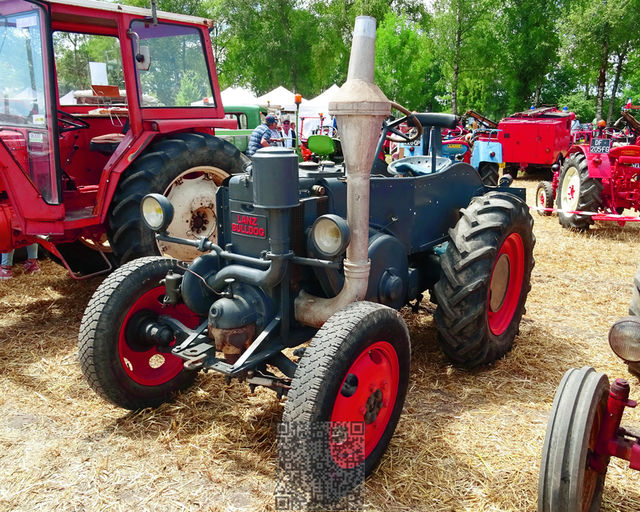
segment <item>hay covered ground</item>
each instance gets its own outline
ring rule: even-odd
[[[246,385],[234,383],[228,387],[219,375],[200,375],[194,388],[157,409],[131,413],[102,402],[85,383],[76,360],[76,340],[83,309],[101,279],[75,283],[58,265],[46,260],[41,275],[25,277],[19,270],[13,281],[0,283],[0,468],[0,510],[65,510],[78,511],[181,510],[250,511],[273,510],[275,459],[275,429],[283,406],[270,391],[258,390],[252,395]],[[413,359],[408,400],[388,453],[366,486],[366,511],[535,511],[539,460],[548,414],[558,382],[567,368],[591,365],[611,375],[630,379],[633,398],[640,398],[640,384],[608,348],[607,333],[611,324],[627,312],[640,247],[640,225],[599,224],[584,234],[561,229],[555,216],[544,218],[534,213],[537,242],[531,292],[521,330],[510,355],[490,367],[469,373],[451,366],[438,349],[431,305],[426,299],[419,315],[405,312],[412,339]],[[640,511],[640,475],[620,461],[610,465],[604,496],[604,511]],[[515,182],[526,187],[531,205],[538,176]],[[626,412],[624,423],[640,425],[638,414]]]

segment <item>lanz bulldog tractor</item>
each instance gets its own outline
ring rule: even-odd
[[[299,164],[294,152],[285,148],[265,148],[255,153],[249,172],[233,176],[217,193],[219,228],[217,244],[203,236],[198,242],[166,234],[174,210],[168,198],[153,193],[142,200],[142,215],[160,242],[195,247],[203,254],[189,264],[168,257],[148,257],[129,262],[110,275],[95,292],[86,309],[79,334],[79,357],[85,377],[98,394],[122,408],[137,409],[162,404],[176,391],[189,388],[199,370],[212,371],[287,395],[283,422],[319,422],[360,424],[365,442],[359,452],[349,440],[349,434],[322,438],[336,479],[360,469],[369,473],[380,459],[396,427],[407,392],[410,366],[409,332],[398,310],[413,301],[416,310],[424,290],[430,290],[438,306],[435,317],[443,350],[454,363],[471,368],[501,358],[511,347],[524,311],[533,264],[533,221],[521,190],[509,188],[508,178],[497,187],[485,187],[473,167],[434,155],[405,158],[389,165],[391,176],[369,174],[381,125],[390,112],[390,103],[374,83],[375,19],[361,16],[357,20],[347,81],[329,106],[340,124],[345,161],[344,167],[310,162]],[[457,117],[445,114],[420,114],[433,127],[454,127]],[[284,349],[297,347],[291,357]],[[321,482],[327,475],[313,474]]]
[[[549,418],[543,447],[538,490],[538,512],[552,512],[560,510],[594,512],[600,510],[606,475],[611,456],[629,461],[631,469],[640,470],[640,432],[627,426],[621,427],[622,417],[626,407],[635,408],[638,402],[630,399],[630,385],[625,379],[617,378],[611,385],[607,376],[589,367],[568,369],[557,388]],[[634,279],[634,288],[629,310],[631,316],[623,318],[614,323],[609,332],[609,343],[615,354],[627,363],[631,372],[640,376],[640,268]]]
[[[0,3],[0,252],[38,242],[46,248],[76,276],[87,276],[140,256],[167,253],[181,259],[193,258],[197,252],[183,245],[158,244],[152,231],[145,227],[140,216],[140,201],[146,193],[159,193],[171,198],[176,210],[175,222],[168,231],[177,236],[196,239],[201,236],[216,237],[215,193],[225,179],[244,170],[249,161],[235,147],[215,136],[215,128],[236,128],[236,121],[224,119],[209,32],[212,21],[115,4],[74,0],[6,0]],[[214,99],[206,105],[191,106],[192,102],[206,96]]]

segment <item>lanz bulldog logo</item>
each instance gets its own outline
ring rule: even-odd
[[[239,235],[254,237],[265,239],[267,234],[266,225],[266,218],[262,216],[249,215],[238,212],[231,211],[232,225],[232,232]]]

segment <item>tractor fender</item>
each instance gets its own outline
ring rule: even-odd
[[[609,178],[611,175],[611,168],[609,156],[606,154],[591,153],[589,146],[583,145],[575,145],[571,147],[566,156],[566,161],[568,161],[569,157],[574,154],[581,154],[586,158],[588,166],[589,178],[594,178],[598,179]]]
[[[502,144],[499,142],[493,142],[478,140],[474,143],[470,164],[477,169],[481,163],[490,162],[500,164],[502,163]]]

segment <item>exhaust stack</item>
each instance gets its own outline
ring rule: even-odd
[[[329,299],[315,297],[302,290],[295,301],[295,315],[298,322],[318,328],[334,313],[352,302],[364,299],[367,291],[370,266],[368,257],[370,173],[383,120],[391,113],[391,103],[374,83],[375,43],[376,19],[366,16],[356,17],[347,80],[329,104],[329,113],[336,116],[340,129],[347,179],[347,220],[351,235],[351,241],[347,249],[344,265],[345,279],[343,288],[336,297]]]

